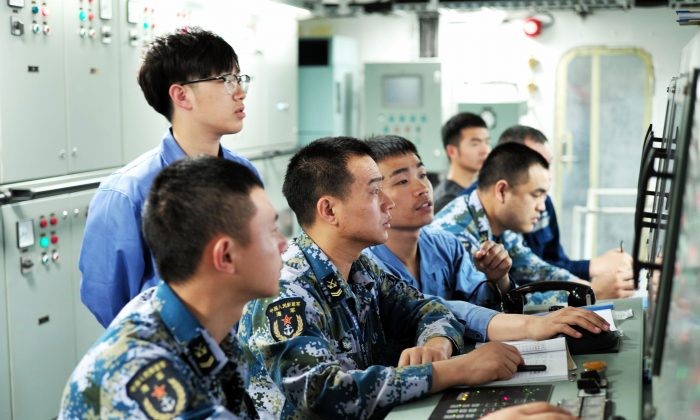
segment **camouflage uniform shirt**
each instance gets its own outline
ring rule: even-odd
[[[72,374],[64,391],[59,418],[63,419],[106,418],[258,418],[245,390],[244,379],[247,374],[247,367],[233,331],[218,345],[166,283],[161,283],[137,295],[121,312],[98,341],[82,359]]]
[[[545,262],[524,244],[523,235],[506,229],[499,237],[494,237],[489,222],[477,193],[476,189],[469,194],[457,197],[438,213],[430,226],[450,232],[458,237],[470,255],[474,254],[485,240],[489,240],[501,243],[509,254],[513,264],[509,274],[518,286],[534,281],[545,280],[555,280],[566,281],[576,278],[570,272]],[[565,295],[560,293],[554,294],[533,294],[530,303],[534,304],[557,303],[567,300]],[[481,287],[472,303],[481,304],[487,301],[491,303],[494,299],[492,288]],[[473,284],[472,289],[479,285]]]
[[[424,298],[420,292],[399,279],[381,270],[371,259],[362,255],[352,264],[349,281],[343,279],[335,266],[306,233],[293,240],[283,256],[284,264],[279,296],[248,302],[239,326],[239,341],[255,360],[251,362],[249,392],[258,410],[285,419],[327,418],[342,419],[380,418],[396,405],[426,396],[432,384],[432,366],[428,364],[396,368],[402,349],[424,344],[431,337],[449,337],[459,354],[463,349],[463,328],[447,309],[434,298]]]

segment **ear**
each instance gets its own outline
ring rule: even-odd
[[[322,196],[317,202],[316,208],[317,214],[317,218],[325,223],[335,226],[339,225],[338,224],[338,213],[337,215],[339,201],[337,198],[330,196]]]
[[[505,196],[509,186],[507,181],[505,180],[499,180],[493,187],[494,194],[495,196],[497,201],[503,204],[505,203]]]
[[[192,108],[192,104],[190,100],[191,90],[181,85],[177,84],[173,84],[169,87],[168,92],[170,97],[174,108],[180,108],[190,111]]]
[[[451,160],[458,155],[458,147],[452,144],[448,144],[446,147],[446,153],[447,155],[450,159]]]
[[[239,247],[232,238],[226,235],[221,235],[212,240],[211,249],[212,265],[215,270],[229,274],[235,274],[237,271],[237,265],[236,254]]]

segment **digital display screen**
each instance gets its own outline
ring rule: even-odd
[[[397,108],[420,107],[422,104],[422,79],[420,75],[387,75],[382,77],[382,90],[383,106],[387,108]]]
[[[17,246],[21,249],[26,248],[35,244],[35,240],[33,219],[25,219],[17,222]]]

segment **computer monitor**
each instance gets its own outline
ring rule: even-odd
[[[690,338],[678,330],[678,322],[683,323],[698,324],[699,320],[692,309],[685,304],[690,299],[700,304],[700,290],[697,276],[699,264],[692,263],[693,259],[700,260],[696,247],[700,242],[698,231],[700,221],[699,196],[694,192],[700,188],[700,155],[698,151],[700,147],[700,105],[698,105],[698,77],[700,70],[696,70],[680,76],[676,82],[675,111],[674,126],[670,127],[669,131],[675,144],[674,157],[670,170],[673,174],[667,211],[668,221],[662,246],[662,266],[659,277],[651,338],[652,374],[660,375],[663,360],[685,357],[677,348],[671,347],[675,354],[664,357],[668,342],[686,341]],[[697,353],[697,348],[684,348],[686,352]],[[673,328],[669,328],[669,320],[675,324]],[[694,273],[696,277],[688,276],[687,272]],[[649,296],[650,302],[654,296]]]

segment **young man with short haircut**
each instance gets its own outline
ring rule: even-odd
[[[237,55],[229,44],[213,33],[195,28],[159,36],[148,47],[137,79],[148,103],[172,124],[158,147],[144,154],[110,176],[102,182],[90,204],[79,261],[81,276],[81,300],[105,328],[125,304],[143,290],[156,284],[159,279],[151,254],[141,233],[141,217],[142,207],[153,179],[161,169],[186,156],[207,155],[216,156],[243,164],[258,173],[247,159],[221,146],[220,140],[223,135],[240,132],[245,115],[243,102],[250,79],[245,75],[240,75]]]
[[[455,234],[468,251],[472,253],[479,249],[481,243],[487,240],[495,241],[503,245],[512,259],[512,267],[509,275],[518,286],[534,281],[542,280],[581,281],[568,271],[545,262],[524,244],[522,234],[531,232],[545,208],[544,204],[550,184],[549,164],[543,156],[526,146],[518,143],[507,143],[498,146],[490,153],[481,170],[477,183],[477,189],[466,195],[459,196],[437,214],[430,226]],[[473,303],[480,304],[496,299],[492,290],[480,286]],[[546,300],[533,300],[537,304],[559,304],[560,300],[551,293]],[[479,283],[472,283],[469,289],[470,294],[479,287]]]
[[[610,299],[628,297],[634,294],[634,289],[632,269],[632,257],[618,248],[612,249],[601,255],[588,260],[571,260],[566,254],[561,244],[556,214],[551,198],[547,196],[545,203],[545,209],[532,231],[523,235],[526,245],[536,254],[547,262],[567,270],[579,278],[591,281],[591,286],[594,290],[597,298]],[[511,142],[523,144],[540,153],[549,163],[552,159],[552,154],[548,147],[547,137],[540,131],[532,127],[521,125],[517,125],[508,128],[500,135],[499,144]]]
[[[200,157],[176,162],[164,169],[153,182],[143,217],[143,231],[163,282],[141,293],[125,306],[104,334],[82,359],[71,376],[64,392],[59,418],[258,418],[245,389],[247,370],[245,359],[236,338],[234,327],[247,300],[277,294],[281,255],[287,243],[276,227],[277,216],[256,174],[241,164],[213,157]],[[250,264],[263,260],[265,264]]]
[[[566,308],[544,316],[504,314],[466,302],[471,283],[488,281],[486,276],[476,269],[461,243],[453,234],[427,227],[433,218],[432,187],[427,177],[427,172],[413,143],[403,137],[389,135],[372,138],[368,142],[384,178],[382,189],[395,204],[392,214],[392,222],[387,241],[383,244],[372,246],[365,251],[379,262],[381,267],[417,288],[427,295],[438,296],[442,301],[466,327],[465,338],[480,341],[494,340],[547,339],[559,333],[565,333],[577,337],[581,335],[569,326],[575,324],[595,332],[605,329],[605,323],[594,313],[578,308]],[[474,259],[480,268],[485,264],[484,260],[493,260],[498,263],[501,251],[508,258],[502,245],[487,240],[475,254]]]
[[[449,160],[449,168],[445,179],[435,188],[435,207],[437,212],[459,195],[470,185],[474,182],[479,171],[490,150],[490,138],[486,123],[480,116],[472,113],[462,112],[450,118],[442,127],[442,141]]]

